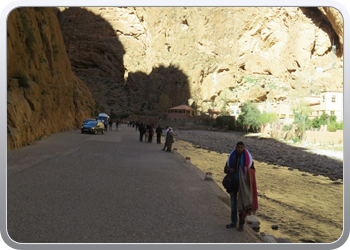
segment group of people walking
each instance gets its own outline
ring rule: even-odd
[[[236,228],[238,223],[238,231],[242,231],[245,223],[246,216],[251,214],[258,210],[258,200],[254,165],[253,158],[249,151],[245,147],[244,143],[240,141],[236,143],[236,148],[231,152],[227,160],[224,168],[224,172],[230,180],[229,187],[225,187],[230,196],[231,206],[231,210],[230,223],[226,225],[226,228]],[[142,123],[136,125],[136,129],[138,129],[140,134],[140,141],[143,141],[151,143],[155,132],[157,140],[157,144],[161,144],[161,137],[163,134],[163,130],[159,124],[154,131],[154,124],[146,125]],[[174,133],[172,127],[166,126],[164,134],[165,143],[162,151],[171,152],[174,141]]]
[[[161,144],[161,137],[163,134],[163,130],[159,124],[154,130],[154,124],[147,124],[139,123],[137,126],[140,135],[139,139],[142,143],[144,141],[152,144],[154,136],[156,135],[156,140],[157,144]],[[166,130],[164,134],[165,140],[164,147],[162,150],[167,152],[171,152],[172,148],[172,144],[174,143],[174,135],[172,127],[166,126]]]
[[[110,118],[108,122],[109,128],[109,130],[112,130],[113,122]],[[117,120],[115,123],[116,130],[118,130],[119,125],[120,121]]]

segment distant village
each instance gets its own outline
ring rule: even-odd
[[[327,90],[321,92],[320,95],[312,95],[304,97],[314,111],[310,114],[309,119],[312,119],[325,113],[330,116],[333,115],[337,117],[338,122],[343,120],[343,90],[335,90],[331,91]],[[258,103],[256,104],[261,113],[265,112],[270,113],[275,113],[278,115],[280,123],[285,125],[292,124],[294,120],[294,116],[290,101],[285,101],[271,102],[267,101],[267,102]],[[168,110],[168,120],[176,122],[191,122],[198,121],[199,112],[197,112],[191,107],[184,105],[173,107]],[[236,118],[241,114],[240,104],[236,105],[230,105],[228,110],[230,115]],[[212,109],[205,113],[210,117],[215,118],[222,112],[221,111]]]

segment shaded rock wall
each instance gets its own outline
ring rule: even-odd
[[[7,27],[7,65],[8,149],[20,147],[52,133],[79,127],[82,120],[95,115],[97,106],[105,112],[119,114],[160,114],[173,105],[189,104],[203,111],[213,108],[221,108],[225,105],[251,100],[260,101],[269,100],[274,101],[283,100],[294,94],[318,93],[323,90],[343,87],[343,26],[341,14],[333,8],[261,7],[141,7],[135,8],[95,7],[91,8],[18,8],[9,13]]]
[[[160,110],[174,105],[191,104],[204,111],[212,107],[220,109],[224,104],[243,102],[249,100],[261,101],[268,100],[275,101],[287,99],[291,95],[317,93],[325,89],[342,87],[343,77],[343,35],[341,14],[333,8],[263,7],[144,7],[131,8],[101,7],[92,8],[62,8],[58,16],[67,50],[74,71],[87,85],[100,105],[108,112],[137,114]],[[315,71],[316,67],[322,68],[322,73]]]
[[[88,88],[72,71],[70,62],[66,53],[60,28],[55,14],[52,8],[19,8],[14,10],[8,15],[7,30],[7,143],[8,150],[20,147],[51,134],[65,130],[78,128],[86,117],[91,117],[95,112],[95,102]]]

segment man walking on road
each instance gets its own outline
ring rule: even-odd
[[[141,143],[143,141],[143,137],[146,131],[146,129],[143,123],[140,124],[138,130],[139,128],[140,138]]]
[[[161,144],[161,141],[162,129],[159,124],[158,127],[156,129],[157,143],[157,144]]]
[[[167,145],[167,133],[169,132],[169,128],[171,127],[167,126],[166,125],[165,137],[165,141],[164,146],[162,150],[163,151],[164,151]]]

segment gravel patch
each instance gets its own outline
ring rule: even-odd
[[[176,139],[189,142],[198,148],[206,149],[209,151],[214,151],[225,154],[229,154],[235,147],[235,144],[239,141],[243,141],[255,160],[269,164],[288,167],[291,170],[296,169],[316,175],[320,175],[328,177],[332,180],[343,180],[343,152],[341,151],[319,149],[315,149],[304,147],[298,147],[287,144],[272,138],[266,138],[255,135],[251,135],[239,132],[224,132],[195,130],[175,130]]]

